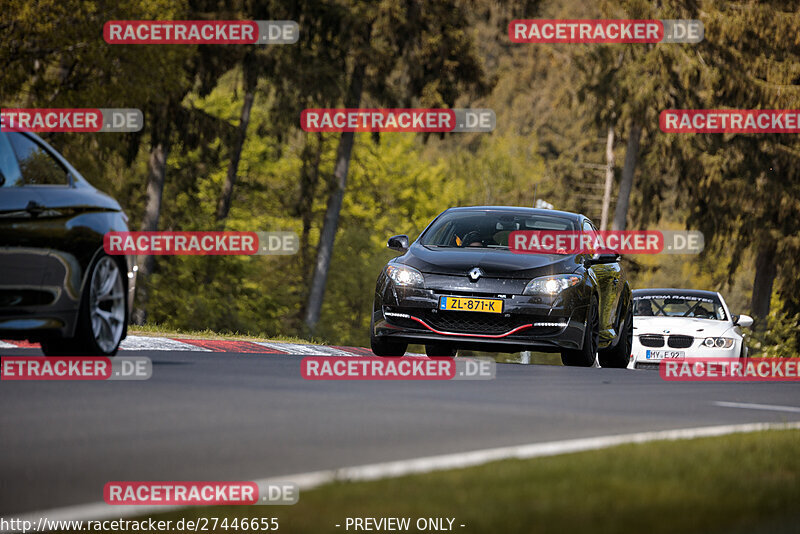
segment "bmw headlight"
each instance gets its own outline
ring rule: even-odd
[[[524,295],[549,295],[553,296],[558,294],[562,291],[581,282],[581,276],[564,274],[562,275],[555,275],[535,278],[528,283],[523,292]]]
[[[703,346],[711,348],[730,348],[733,344],[734,340],[732,338],[718,337],[707,337],[703,342]]]
[[[424,287],[424,279],[422,274],[417,270],[408,266],[392,265],[387,265],[386,272],[389,277],[396,285],[406,287]]]

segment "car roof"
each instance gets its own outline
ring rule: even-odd
[[[446,211],[493,211],[524,212],[533,215],[545,215],[558,216],[572,219],[577,221],[581,221],[587,217],[576,213],[549,209],[515,206],[465,206],[463,207],[452,207]]]
[[[634,296],[670,295],[680,295],[709,298],[715,298],[718,296],[718,292],[714,291],[691,289],[667,288],[648,288],[646,289],[634,289],[632,292]]]

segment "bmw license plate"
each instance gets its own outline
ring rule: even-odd
[[[445,296],[440,297],[439,306],[439,310],[468,311],[477,312],[502,313],[503,309],[503,300],[497,299],[469,298]]]
[[[646,359],[651,360],[660,360],[665,359],[684,360],[685,358],[685,351],[661,350],[646,350]]]

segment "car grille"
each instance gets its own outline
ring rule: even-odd
[[[501,314],[489,314],[469,312],[447,311],[439,311],[434,314],[431,310],[418,314],[418,317],[437,330],[453,332],[484,334],[503,334],[517,327],[535,322],[531,317],[505,317]]]
[[[640,335],[639,338],[641,345],[649,347],[664,347],[664,340],[663,336],[659,335],[650,335],[646,334],[644,335]]]
[[[693,344],[694,338],[690,336],[680,335],[670,335],[667,342],[670,348],[688,348]]]
[[[491,335],[498,335],[505,334],[518,327],[539,322],[561,323],[566,321],[560,318],[529,316],[517,316],[505,317],[500,314],[487,314],[470,312],[417,310],[410,314],[423,321],[433,329],[446,332],[457,333]],[[533,332],[537,335],[549,335],[559,333],[564,326],[536,326],[532,328],[520,331],[520,335],[529,335]],[[398,326],[420,329],[424,327],[413,319],[387,315],[387,320]]]

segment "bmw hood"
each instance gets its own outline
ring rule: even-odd
[[[458,275],[462,276],[474,267],[479,267],[486,277],[497,278],[529,279],[547,274],[572,273],[578,265],[575,255],[521,254],[514,253],[507,249],[431,248],[415,244],[402,256],[396,260],[427,274],[450,275]]]
[[[634,316],[634,335],[648,334],[687,335],[697,338],[720,336],[724,335],[732,326],[730,322],[699,318],[683,317],[662,317]]]

